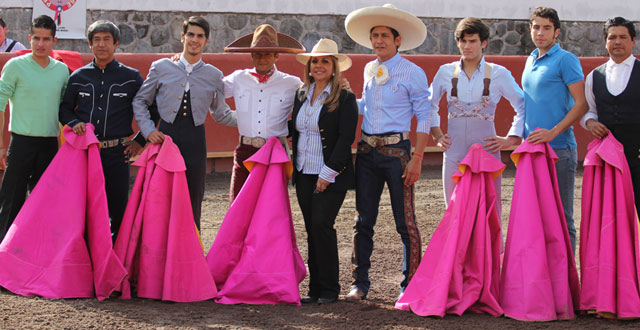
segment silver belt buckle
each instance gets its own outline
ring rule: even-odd
[[[362,141],[363,141],[372,147],[376,148],[376,140],[375,142],[374,137],[365,135],[363,133],[362,137]]]
[[[400,138],[397,136],[393,136],[389,137],[386,137],[385,140],[385,145],[396,144],[400,142]]]
[[[251,139],[251,146],[258,149],[262,147],[266,142],[265,138],[257,137]]]

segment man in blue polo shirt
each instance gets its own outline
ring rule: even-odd
[[[556,10],[538,6],[531,16],[530,21],[531,37],[537,48],[529,55],[522,76],[522,85],[525,97],[525,135],[528,141],[535,144],[549,142],[559,159],[556,165],[559,189],[572,247],[575,255],[576,241],[576,232],[573,216],[574,185],[577,162],[577,146],[572,126],[588,109],[584,92],[584,77],[580,63],[576,56],[563,49],[556,42],[560,32],[560,22]]]

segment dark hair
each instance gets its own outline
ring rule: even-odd
[[[530,18],[530,25],[534,24],[533,23],[533,20],[537,17],[546,18],[550,20],[553,24],[554,28],[554,31],[558,29],[560,29],[561,25],[559,17],[557,12],[555,9],[548,7],[537,7],[532,14]]]
[[[0,27],[5,28],[6,26],[6,24],[2,18],[0,18]]]
[[[200,27],[204,30],[205,36],[205,38],[209,38],[210,29],[210,25],[209,24],[203,17],[197,16],[192,16],[187,19],[187,20],[183,21],[182,28],[183,32],[181,33],[186,34],[189,25],[192,25]]]
[[[399,36],[399,32],[393,28],[388,26],[380,25],[381,26],[389,28],[393,36],[394,40]],[[370,34],[371,34],[374,28],[378,27],[379,26],[375,26],[370,29]]]
[[[605,41],[607,40],[608,32],[609,28],[616,26],[622,26],[626,27],[628,31],[631,38],[635,40],[636,34],[635,27],[633,23],[629,21],[622,17],[613,17],[615,18],[610,18],[605,22],[604,29],[604,35]]]
[[[56,26],[55,21],[49,16],[45,15],[41,15],[35,18],[34,18],[31,24],[30,29],[30,34],[33,34],[35,28],[40,28],[47,29],[51,31],[51,36],[55,38],[56,30]]]
[[[98,20],[90,25],[87,31],[87,37],[90,44],[92,44],[92,38],[95,33],[104,32],[110,33],[112,35],[114,44],[120,40],[120,31],[118,27],[113,23],[107,20]]]
[[[478,34],[481,41],[486,41],[489,37],[490,33],[489,28],[481,19],[473,17],[467,17],[459,22],[454,33],[455,40],[458,41],[464,38],[465,35],[471,35]]]

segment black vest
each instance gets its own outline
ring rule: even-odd
[[[640,143],[640,61],[636,59],[627,85],[623,92],[617,96],[611,95],[606,86],[606,80],[605,65],[602,65],[593,71],[593,91],[595,98],[597,108],[598,120],[606,126],[618,141],[622,143],[625,155],[630,168],[640,167],[640,159],[638,159]]]
[[[593,91],[597,108],[598,120],[610,129],[618,125],[636,125],[640,124],[640,61],[636,59],[627,85],[621,94],[614,96],[608,91],[606,84],[606,64],[601,65],[593,71]]]

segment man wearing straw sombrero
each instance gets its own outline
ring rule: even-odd
[[[422,159],[430,128],[431,108],[429,102],[428,82],[424,70],[399,55],[399,51],[412,49],[421,45],[426,37],[426,28],[423,22],[412,14],[389,5],[358,9],[350,13],[345,20],[345,27],[349,36],[360,45],[373,49],[377,59],[365,65],[364,86],[359,108],[363,114],[362,139],[358,144],[356,163],[356,206],[358,214],[354,228],[354,248],[352,259],[354,280],[352,290],[345,298],[350,301],[358,301],[366,298],[370,287],[369,272],[373,243],[373,228],[376,222],[380,198],[385,182],[388,187],[397,231],[401,236],[403,247],[403,261],[402,270],[404,277],[400,285],[403,292],[421,261],[421,241],[415,219],[414,200],[414,184],[420,176]],[[416,145],[412,154],[409,136],[413,115],[417,116]]]
[[[275,65],[280,53],[301,53],[305,51],[304,47],[292,37],[276,32],[275,28],[268,24],[264,24],[257,27],[253,34],[246,35],[234,41],[225,48],[225,52],[237,52],[250,53],[254,67],[249,69],[237,70],[224,78],[224,91],[225,97],[234,96],[240,140],[234,152],[234,163],[229,191],[230,204],[236,198],[248,177],[249,173],[243,162],[250,157],[264,145],[269,137],[276,136],[284,142],[288,133],[287,121],[292,109],[296,90],[302,85],[302,81],[297,77],[278,71]]]

